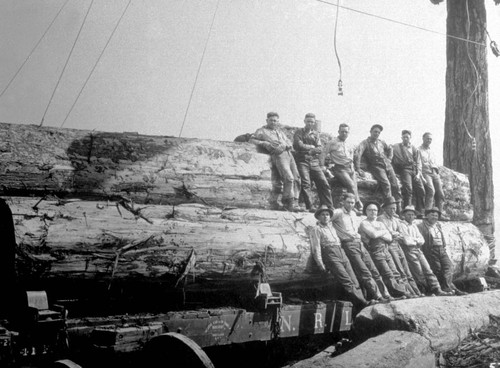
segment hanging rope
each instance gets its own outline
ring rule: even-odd
[[[36,44],[25,59],[14,75],[0,94],[0,99],[10,86],[20,72],[21,70],[30,58],[52,26],[57,18],[64,8],[69,1],[70,0],[66,0],[65,2],[59,10]]]
[[[475,74],[475,85],[471,93],[462,109],[461,120],[467,134],[472,142],[472,150],[475,151],[476,147],[476,142],[475,137],[473,137],[469,131],[464,118],[465,112],[478,87],[479,81],[479,74],[477,68],[470,55],[469,50],[469,45],[467,42],[466,47],[466,52],[469,60],[473,67]],[[466,4],[467,22],[467,29],[466,36],[468,41],[470,34],[470,27],[471,25],[469,11],[469,6],[468,0],[466,0],[465,6]]]
[[[112,31],[105,45],[93,67],[90,73],[86,79],[78,94],[66,116],[62,123],[60,127],[62,128],[67,120],[87,84],[98,64],[106,49],[115,33],[125,14],[132,0],[129,0],[113,30]]]
[[[343,91],[342,86],[343,88],[342,81],[342,68],[336,45],[337,27],[338,22],[339,6],[339,0],[337,0],[337,6],[335,22],[334,35],[334,47],[335,53],[339,67],[339,72],[338,91],[338,95],[343,96]]]
[[[216,6],[215,10],[213,14],[212,20],[207,37],[202,55],[200,61],[191,92],[187,107],[185,113],[182,125],[180,130],[179,137],[181,137],[186,120],[191,102],[197,82],[198,78],[207,48],[207,47],[213,27],[217,12],[219,6],[220,0],[218,0]]]
[[[93,4],[94,0],[91,0],[91,1],[84,18],[71,49],[66,60],[66,61],[60,74],[58,80],[50,98],[48,103],[41,120],[39,127],[43,126],[44,121],[45,117],[53,98],[67,66],[74,49],[89,13]]]

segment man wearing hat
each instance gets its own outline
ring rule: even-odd
[[[332,273],[335,278],[351,298],[356,307],[362,308],[370,304],[365,298],[357,280],[353,270],[345,253],[341,246],[341,244],[336,232],[330,220],[333,214],[331,209],[323,205],[318,208],[314,215],[318,220],[317,225],[312,228],[309,233],[311,246],[311,252],[314,259],[319,268],[324,272],[328,271]]]
[[[314,113],[307,113],[304,120],[305,127],[297,130],[294,135],[294,141],[293,145],[295,152],[295,158],[297,166],[301,179],[301,195],[304,200],[307,209],[314,212],[312,203],[311,186],[311,179],[315,184],[319,198],[320,204],[328,207],[333,208],[333,204],[329,184],[325,176],[324,171],[326,170],[321,161],[322,147],[319,132],[315,129],[316,125],[316,119]]]
[[[423,214],[425,192],[422,173],[422,164],[419,150],[411,144],[411,131],[407,130],[402,130],[402,142],[393,145],[393,157],[392,162],[395,173],[399,175],[402,186],[403,207],[410,205],[412,205],[413,197],[413,191],[415,191],[416,209],[418,215]]]
[[[416,215],[416,211],[414,206],[406,206],[401,214],[405,220],[401,222],[402,238],[402,247],[405,253],[409,267],[418,284],[422,289],[427,290],[429,294],[433,294],[439,296],[452,295],[452,293],[443,292],[438,280],[434,274],[422,252],[421,247],[424,243],[424,239],[417,226],[414,222]]]
[[[270,201],[271,209],[279,209],[278,197],[282,191],[282,202],[286,210],[296,212],[300,210],[298,203],[298,197],[300,189],[300,178],[292,152],[293,149],[292,144],[284,132],[279,126],[279,115],[275,112],[270,112],[267,114],[266,125],[258,129],[250,140],[250,142],[256,145],[259,152],[269,154],[271,163],[271,173],[272,189]]]
[[[453,265],[446,251],[446,241],[442,230],[441,225],[438,221],[441,214],[440,210],[436,207],[434,207],[425,211],[425,219],[417,226],[424,239],[422,250],[432,270],[436,276],[440,284],[443,291],[448,292],[452,292],[457,295],[464,295],[465,293],[457,289],[453,282]]]
[[[407,286],[409,293],[415,296],[423,296],[414,279],[409,267],[404,253],[400,245],[403,239],[400,223],[402,223],[396,214],[396,207],[397,203],[395,199],[391,196],[384,201],[383,206],[383,213],[378,216],[377,220],[383,223],[387,228],[392,236],[392,240],[388,245],[388,249],[394,261],[394,263],[400,275],[400,282],[404,283]]]
[[[367,218],[362,220],[360,224],[359,231],[361,238],[371,257],[382,277],[391,295],[395,297],[409,297],[413,296],[407,291],[407,287],[404,283],[399,283],[400,276],[397,270],[392,257],[388,250],[388,245],[392,240],[391,234],[385,225],[381,222],[377,220],[377,216],[379,207],[378,203],[374,202],[366,202],[363,211]]]
[[[343,207],[333,210],[332,223],[337,232],[338,237],[340,238],[342,247],[346,254],[356,275],[369,299],[373,299],[382,302],[394,299],[390,295],[375,265],[368,252],[362,243],[360,234],[358,233],[359,225],[359,218],[354,210],[355,202],[355,196],[351,193],[346,193],[343,197]]]
[[[361,177],[365,177],[365,173],[361,168],[361,158],[365,157],[369,170],[380,186],[383,192],[384,199],[391,196],[395,197],[398,202],[398,213],[400,210],[401,193],[394,170],[392,166],[393,150],[391,146],[378,138],[383,129],[382,125],[376,124],[371,127],[369,137],[361,142],[358,148],[358,152],[355,156],[355,169]]]

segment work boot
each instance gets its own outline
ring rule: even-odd
[[[298,206],[298,204],[296,200],[292,199],[287,199],[285,205],[284,203],[285,209],[286,211],[293,212],[303,212],[304,210]]]
[[[434,289],[432,292],[433,295],[438,296],[450,296],[454,294],[450,292],[446,292],[440,289]]]
[[[277,202],[271,202],[270,205],[270,210],[278,211],[282,209],[281,208],[280,204],[276,201]]]

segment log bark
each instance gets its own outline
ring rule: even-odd
[[[446,108],[444,150],[444,165],[454,170],[468,175],[472,194],[471,198],[474,209],[474,215],[473,222],[487,235],[492,237],[494,233],[494,191],[492,173],[491,139],[489,130],[488,95],[487,47],[483,46],[487,44],[486,29],[486,14],[484,0],[474,1],[447,1],[447,34],[469,40],[475,43],[466,42],[451,37],[447,37]],[[476,143],[476,149],[472,144],[474,139]]]
[[[142,135],[130,133],[108,133],[0,123],[0,195],[39,195],[54,194],[63,198],[108,199],[127,197],[137,203],[162,204],[172,205],[192,202],[224,208],[228,207],[269,209],[268,198],[271,191],[270,166],[267,155],[256,153],[255,147],[248,143],[241,143]],[[444,169],[443,181],[448,202],[445,210],[452,219],[469,221],[472,217],[468,181],[464,175]],[[382,199],[376,181],[369,178],[358,181],[362,200]],[[344,189],[337,183],[333,182],[334,202],[338,205]]]
[[[123,201],[64,201],[47,198],[41,201],[37,198],[11,197],[9,203],[14,216],[18,249],[18,272],[24,284],[31,285],[47,282],[57,286],[55,293],[58,297],[68,298],[75,293],[71,288],[76,283],[89,289],[98,284],[108,288],[135,283],[173,292],[180,290],[214,292],[239,288],[249,293],[256,291],[250,286],[263,276],[276,291],[291,293],[295,290],[320,288],[331,286],[332,278],[312,272],[308,231],[316,222],[313,214],[249,209],[221,209],[200,204],[166,205],[138,205]],[[479,231],[470,223],[447,222],[443,226],[451,258],[455,265],[455,276],[484,275],[489,257],[488,248]]]

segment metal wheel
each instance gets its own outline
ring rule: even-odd
[[[210,368],[215,368],[207,354],[191,339],[179,333],[165,333],[154,338],[147,344],[144,350],[145,358],[147,363],[146,367],[175,367]]]

